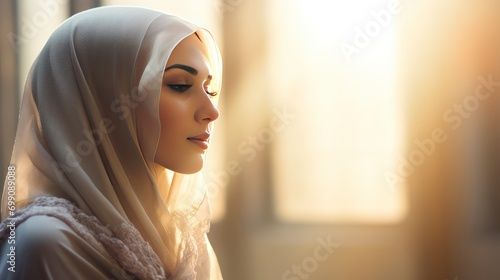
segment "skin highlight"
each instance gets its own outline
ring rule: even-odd
[[[192,34],[180,42],[174,49],[166,65],[159,103],[159,114],[161,125],[160,139],[155,156],[155,162],[160,170],[165,169],[184,174],[192,174],[202,170],[205,152],[208,147],[211,124],[219,117],[219,112],[216,106],[216,93],[210,87],[213,71],[209,63],[207,50],[196,34]]]

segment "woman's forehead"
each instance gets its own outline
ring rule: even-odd
[[[166,68],[173,65],[178,64],[186,65],[195,68],[199,72],[205,72],[205,74],[212,74],[212,71],[210,63],[209,54],[205,46],[195,34],[192,34],[184,39],[175,47],[170,56],[167,63]]]

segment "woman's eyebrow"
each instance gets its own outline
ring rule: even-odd
[[[165,67],[165,72],[171,69],[177,68],[180,69],[184,70],[193,75],[197,75],[198,73],[198,71],[194,68],[193,67],[182,64],[175,64],[170,66],[166,68]]]

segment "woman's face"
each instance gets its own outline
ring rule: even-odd
[[[195,33],[180,42],[173,51],[167,63],[163,77],[163,83],[159,103],[159,113],[161,125],[160,139],[155,157],[155,163],[178,173],[191,174],[200,171],[203,165],[204,155],[208,147],[210,132],[210,124],[218,118],[219,112],[215,105],[214,91],[211,87],[212,73],[208,58],[208,54],[204,46]]]

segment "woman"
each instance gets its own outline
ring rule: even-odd
[[[219,115],[216,104],[221,82],[221,60],[217,46],[208,32],[180,18],[148,9],[128,7],[103,7],[77,14],[64,22],[52,35],[36,60],[27,79],[12,159],[3,193],[0,256],[0,279],[222,279],[216,258],[206,236],[209,226],[210,213],[202,179],[200,174],[209,140],[212,125]]]

